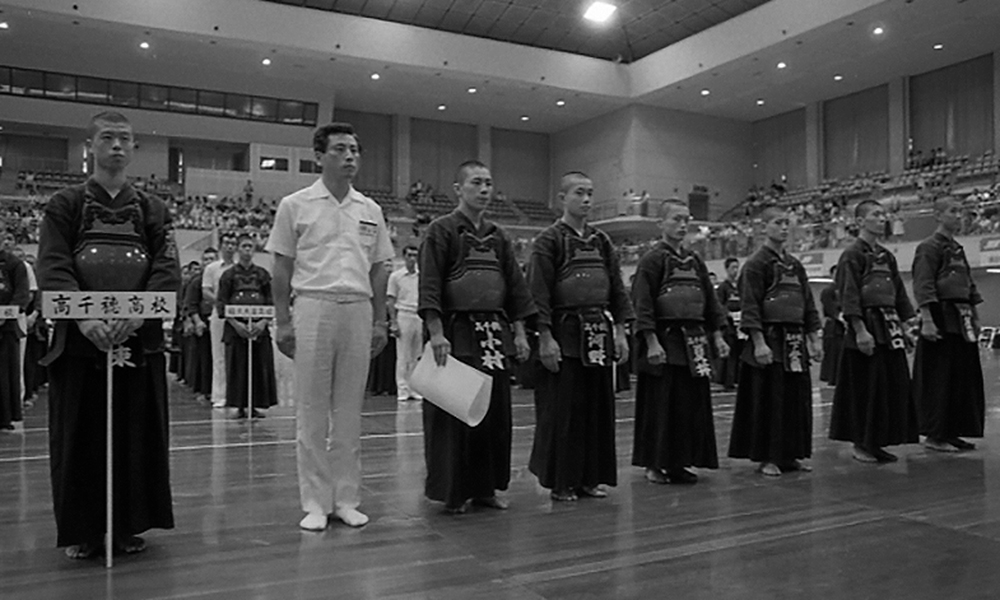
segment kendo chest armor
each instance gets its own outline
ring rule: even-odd
[[[13,284],[8,275],[9,267],[12,257],[7,251],[0,251],[0,304],[9,304],[14,294]]]
[[[731,313],[738,312],[741,310],[741,298],[737,286],[732,284],[729,286],[730,292],[727,298],[725,309]]]
[[[117,209],[109,208],[100,203],[89,189],[84,191],[81,223],[77,244],[73,251],[75,270],[85,290],[106,291],[128,291],[139,290],[144,287],[152,259],[147,252],[144,231],[145,216],[138,195],[127,204]]]
[[[895,307],[895,287],[893,281],[891,263],[891,255],[886,251],[880,250],[865,254],[865,268],[862,278],[862,283],[860,293],[861,305],[866,308]]]
[[[762,308],[762,319],[763,323],[780,324],[804,324],[805,300],[800,280],[792,264],[779,260],[774,263],[773,281],[765,293]]]
[[[482,239],[467,231],[459,235],[459,255],[454,267],[448,275],[444,284],[444,297],[445,309],[449,311],[484,312],[500,312],[503,308],[506,291],[506,284],[499,259],[502,241],[498,233],[492,233]]]
[[[601,237],[595,234],[585,239],[574,235],[563,236],[563,261],[556,274],[556,280],[553,292],[552,305],[553,309],[566,309],[607,306],[610,293],[610,283],[602,251]]]
[[[697,268],[697,261],[694,255],[681,258],[672,254],[668,254],[665,263],[666,274],[662,281],[656,301],[655,312],[657,319],[672,320],[704,321],[705,299]]]
[[[945,300],[969,302],[971,294],[971,280],[967,263],[965,259],[964,251],[960,246],[954,245],[945,248],[942,265],[937,274],[936,287],[939,299]]]
[[[238,272],[234,272],[232,276],[232,292],[229,300],[229,304],[236,305],[260,305],[266,303],[261,290],[261,281],[255,270],[243,271]]]

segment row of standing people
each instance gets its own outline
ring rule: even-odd
[[[225,318],[225,310],[227,305],[272,305],[271,280],[267,270],[254,263],[256,243],[251,236],[226,233],[221,236],[221,258],[213,247],[203,251],[201,262],[190,263],[179,290],[179,308],[175,331],[180,339],[176,369],[178,379],[186,384],[200,401],[211,402],[212,407],[235,409],[239,418],[248,417],[248,370],[254,372],[251,417],[264,417],[261,411],[277,404],[277,388],[274,356],[268,319]]]
[[[665,240],[643,258],[629,302],[608,237],[585,223],[594,188],[586,174],[570,173],[560,181],[564,218],[540,235],[526,282],[505,232],[482,217],[494,190],[490,170],[473,160],[459,167],[454,188],[459,208],[431,223],[420,249],[417,311],[438,364],[457,358],[493,375],[490,410],[477,428],[467,426],[427,401],[423,405],[427,497],[454,513],[464,512],[470,503],[503,510],[508,502],[497,493],[509,486],[512,426],[509,371],[513,360],[528,359],[527,327],[539,329],[543,377],[536,389],[537,431],[529,466],[558,501],[607,494],[602,486],[616,483],[614,399],[610,373],[614,361],[628,358],[623,326],[634,318],[641,362],[633,459],[653,482],[691,483],[696,475],[687,468],[717,466],[708,382],[709,343],[728,353],[721,332],[726,322],[702,260],[679,244],[690,216],[685,205],[668,201],[659,215]],[[315,131],[313,145],[323,174],[314,184],[281,200],[267,249],[275,255],[271,292],[276,312],[274,336],[280,352],[294,359],[296,387],[296,448],[303,530],[322,531],[333,517],[352,527],[364,526],[369,518],[361,512],[360,416],[370,359],[387,344],[385,261],[394,255],[381,208],[351,186],[361,161],[359,137],[349,124],[330,124]],[[162,327],[158,321],[58,322],[47,361],[51,378],[49,423],[53,497],[59,544],[73,558],[85,558],[105,551],[136,552],[146,547],[139,532],[174,526],[169,478],[167,389]],[[766,245],[745,265],[740,287],[742,328],[751,339],[744,349],[729,455],[759,461],[767,474],[798,468],[811,451],[811,390],[807,361],[819,356],[819,321],[802,265],[782,249],[789,221],[781,210],[768,209]],[[96,170],[90,181],[59,192],[47,203],[39,255],[39,283],[42,290],[177,290],[181,282],[169,211],[162,202],[129,186],[124,173],[135,145],[130,123],[117,112],[94,116],[88,130]],[[112,548],[103,548],[104,352],[120,344],[128,348],[136,364],[114,371],[116,480],[115,536]]]

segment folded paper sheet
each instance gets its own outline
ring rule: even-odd
[[[436,364],[430,344],[425,344],[424,351],[411,376],[410,383],[412,389],[423,396],[427,400],[473,428],[482,421],[488,411],[492,386],[492,377],[450,356],[445,366],[441,367]]]

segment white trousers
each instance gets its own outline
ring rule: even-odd
[[[415,313],[399,311],[396,316],[399,328],[399,336],[396,342],[396,371],[397,399],[404,400],[412,396],[418,396],[409,388],[409,378],[422,353],[423,341],[422,319]]]
[[[226,406],[226,381],[225,346],[223,339],[225,320],[217,315],[214,308],[209,320],[209,326],[211,342],[212,362],[213,369],[212,374],[212,384],[211,401],[214,406]]]
[[[370,301],[343,303],[300,295],[295,301],[293,321],[296,338],[294,367],[295,379],[297,427],[297,456],[301,505],[306,513],[331,514],[335,508],[356,508],[360,503],[361,464],[360,459],[360,437],[361,411],[370,363],[372,331],[372,307]]]

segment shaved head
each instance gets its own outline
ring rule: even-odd
[[[868,199],[869,200],[864,200],[855,206],[855,218],[861,219],[867,216],[874,208],[881,208],[882,205],[878,202],[874,200]]]
[[[934,200],[933,205],[933,210],[935,215],[939,214],[943,212],[953,205],[959,204],[959,200],[955,197],[946,195]]]
[[[683,208],[688,208],[687,204],[678,198],[673,197],[663,201],[659,207],[657,215],[659,219],[665,219],[675,210]]]
[[[761,212],[760,217],[764,222],[769,222],[778,217],[787,215],[785,209],[779,206],[768,206]]]
[[[590,177],[585,173],[581,171],[570,171],[563,174],[560,180],[560,187],[559,192],[564,193],[568,192],[572,187],[574,185],[582,180],[591,181]]]

